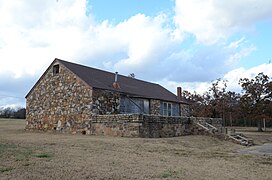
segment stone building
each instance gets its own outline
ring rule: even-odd
[[[182,100],[180,87],[177,88],[177,96],[160,85],[113,73],[65,61],[59,59],[55,59],[43,74],[26,96],[26,128],[33,129],[55,129],[57,123],[64,123],[69,125],[69,122],[74,123],[78,123],[83,122],[92,117],[97,115],[126,114],[140,114],[166,116],[188,116],[188,104]]]

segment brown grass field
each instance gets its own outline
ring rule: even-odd
[[[212,137],[204,136],[187,136],[171,138],[152,139],[112,137],[92,136],[61,134],[49,132],[34,132],[24,131],[24,126],[25,122],[22,120],[0,120],[0,179],[17,179],[21,180],[28,179],[115,179],[202,179],[245,179],[249,180],[262,179],[272,179],[272,156],[264,155],[252,155],[240,154],[236,151],[247,148],[230,142],[222,141]],[[238,130],[244,132],[255,140],[260,144],[268,142],[272,143],[272,129],[264,133],[259,133],[255,132],[256,128],[241,128]]]

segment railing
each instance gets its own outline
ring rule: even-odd
[[[206,122],[205,123],[206,125],[213,129],[217,130],[219,129]]]
[[[203,125],[199,123],[196,123],[197,125],[208,131],[209,131],[209,128],[208,128]]]

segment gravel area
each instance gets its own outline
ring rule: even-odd
[[[262,145],[250,147],[245,149],[240,150],[239,152],[243,154],[250,154],[265,155],[272,156],[272,143],[267,143]]]

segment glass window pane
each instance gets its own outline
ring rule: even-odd
[[[172,114],[172,104],[168,103],[168,116],[171,116]]]

